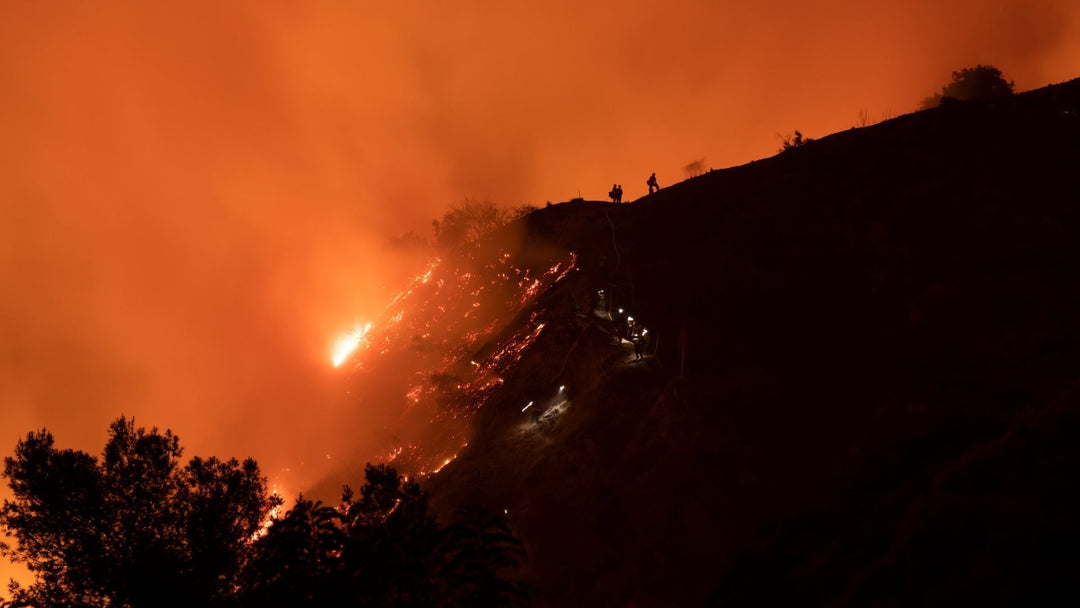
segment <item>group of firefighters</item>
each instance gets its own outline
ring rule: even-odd
[[[621,203],[622,201],[623,190],[621,184],[614,184],[611,191],[609,192],[609,196],[614,203]],[[655,173],[653,173],[646,182],[649,190],[649,195],[660,190]]]
[[[643,359],[647,354],[651,336],[648,329],[622,308],[618,308],[614,313],[609,310],[610,302],[607,291],[602,289],[597,291],[597,299],[595,311],[609,319],[616,322],[615,331],[615,336],[620,344],[625,340],[631,342],[634,348],[635,359]]]
[[[633,345],[635,360],[645,359],[647,355],[652,336],[647,328],[631,315],[624,308],[619,308],[614,311],[610,311],[611,302],[610,297],[606,290],[600,288],[590,299],[591,314],[614,322],[614,336],[620,347],[626,340]],[[533,423],[539,425],[550,408],[537,405],[534,401],[530,401],[520,412],[529,412]],[[579,306],[578,298],[572,298],[576,314],[584,317],[587,313]],[[563,400],[555,405],[566,401],[565,386],[560,386],[556,398]]]

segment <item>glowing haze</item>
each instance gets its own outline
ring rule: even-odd
[[[341,407],[333,350],[337,339],[372,319],[387,305],[402,269],[387,240],[410,229],[426,235],[432,218],[466,195],[506,205],[604,197],[613,182],[622,183],[629,201],[645,193],[644,179],[655,170],[662,186],[682,179],[682,166],[699,159],[716,169],[770,155],[780,146],[776,134],[799,130],[813,138],[854,125],[863,110],[873,119],[908,112],[947,81],[951,71],[979,63],[995,65],[1023,91],[1080,75],[1080,5],[1072,0],[916,0],[872,6],[856,0],[733,2],[713,0],[602,3],[465,0],[457,2],[157,2],[6,2],[0,13],[0,452],[9,453],[19,435],[47,425],[61,445],[99,451],[109,421],[122,413],[178,431],[189,454],[255,456],[270,475],[343,436],[366,441],[365,412],[335,413],[328,426],[326,412]]]

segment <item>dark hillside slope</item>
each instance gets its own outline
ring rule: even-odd
[[[527,218],[532,241],[577,251],[579,271],[542,296],[548,327],[477,421],[477,437],[429,486],[442,509],[471,501],[506,510],[532,555],[526,579],[539,586],[539,603],[554,605],[940,605],[974,601],[995,606],[1080,599],[1072,581],[1080,570],[1080,433],[1080,80],[1009,98],[961,103],[830,136],[764,161],[700,176],[629,204],[569,203],[542,209]],[[567,301],[583,302],[600,288],[653,331],[656,355],[640,361],[610,338],[618,323],[574,311]],[[567,399],[537,423],[519,410],[542,386],[567,385]]]

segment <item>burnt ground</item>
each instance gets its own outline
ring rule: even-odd
[[[538,302],[550,324],[476,420],[475,436],[457,460],[426,482],[443,513],[470,502],[505,511],[531,557],[520,577],[537,587],[536,605],[955,605],[1075,604],[1080,598],[1080,522],[1080,230],[1080,80],[1008,98],[965,102],[835,134],[765,160],[699,176],[628,204],[577,202],[550,206],[525,217],[531,246],[560,246],[579,253],[579,268]],[[639,362],[611,337],[621,323],[590,314],[588,302],[598,288],[654,331],[650,357]],[[520,411],[528,401],[541,401],[546,413],[538,420]]]

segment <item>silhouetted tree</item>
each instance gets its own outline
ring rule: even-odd
[[[355,596],[368,598],[374,605],[419,606],[435,605],[439,596],[437,569],[439,558],[439,530],[434,517],[428,511],[428,498],[415,481],[404,478],[388,465],[368,465],[365,471],[366,481],[357,499],[347,487],[343,497],[346,531],[350,541],[343,553],[344,566],[355,586]]]
[[[539,209],[537,206],[529,204],[522,204],[517,207],[510,209],[504,212],[506,221],[510,222],[529,215]]]
[[[346,506],[345,522],[351,542],[344,555],[350,579],[360,584],[359,595],[378,605],[409,606],[510,606],[528,595],[525,590],[500,578],[500,571],[519,567],[525,558],[523,546],[511,533],[506,521],[476,507],[461,510],[452,525],[441,529],[428,510],[428,499],[417,483],[399,475],[387,465],[367,466],[366,473],[367,482],[361,490],[359,500],[354,500],[347,488],[343,501]]]
[[[511,534],[506,520],[477,509],[465,510],[451,526],[440,527],[428,507],[428,496],[418,485],[386,465],[368,466],[358,497],[347,486],[339,508],[299,498],[293,509],[263,528],[280,499],[267,495],[266,484],[254,462],[195,458],[181,468],[179,439],[170,432],[147,431],[122,417],[111,426],[109,440],[100,459],[79,451],[55,449],[53,436],[45,430],[29,434],[3,464],[14,497],[0,507],[0,523],[14,536],[16,546],[3,546],[3,554],[27,565],[38,579],[28,588],[12,584],[12,606],[75,608],[229,606],[260,608],[338,603],[363,606],[509,606],[528,595],[522,587],[499,578],[502,571],[518,567],[525,558],[521,543]]]
[[[115,607],[225,605],[235,596],[240,569],[253,537],[278,499],[267,495],[265,482],[255,462],[195,458],[181,469],[179,440],[173,433],[134,427],[134,421],[121,418],[112,425],[101,460],[80,451],[56,449],[49,431],[32,432],[17,444],[14,457],[4,458],[4,473],[14,496],[0,507],[0,523],[15,537],[15,546],[3,546],[3,554],[26,565],[38,578],[30,587],[12,586],[13,604],[31,606],[111,606]]]
[[[446,529],[443,541],[444,595],[453,598],[457,605],[468,606],[508,606],[529,596],[526,589],[499,578],[499,571],[518,568],[524,561],[526,556],[522,543],[514,537],[509,527],[507,518],[496,515],[474,506],[464,508],[457,513],[455,522]]]
[[[801,147],[813,141],[813,139],[808,137],[804,137],[800,131],[796,130],[793,135],[787,135],[781,136],[782,144],[781,152],[785,152],[794,148]]]
[[[336,509],[301,500],[284,518],[273,523],[263,540],[248,575],[251,590],[243,604],[260,608],[322,604],[338,598],[363,606],[427,607],[509,606],[528,595],[525,589],[500,578],[501,571],[518,567],[525,558],[521,543],[511,533],[505,521],[477,508],[465,510],[450,527],[440,527],[428,508],[428,497],[416,482],[402,476],[387,465],[368,465],[359,496],[346,486],[340,507]]]
[[[342,528],[342,512],[338,509],[305,499],[301,495],[294,506],[281,519],[275,520],[255,548],[253,559],[248,564],[245,578],[247,589],[243,604],[252,607],[312,605],[325,603],[344,595],[340,556],[347,539]]]
[[[952,74],[952,81],[942,88],[941,92],[926,98],[920,104],[920,109],[926,109],[939,106],[946,100],[952,99],[959,100],[968,100],[980,98],[1008,96],[1014,94],[1014,82],[1006,81],[999,69],[992,66],[977,65],[973,68],[965,68]]]
[[[465,243],[471,243],[477,241],[484,235],[520,215],[500,209],[491,201],[478,201],[466,198],[461,204],[454,204],[443,215],[441,221],[434,219],[432,223],[436,240],[439,246],[452,247]]]

